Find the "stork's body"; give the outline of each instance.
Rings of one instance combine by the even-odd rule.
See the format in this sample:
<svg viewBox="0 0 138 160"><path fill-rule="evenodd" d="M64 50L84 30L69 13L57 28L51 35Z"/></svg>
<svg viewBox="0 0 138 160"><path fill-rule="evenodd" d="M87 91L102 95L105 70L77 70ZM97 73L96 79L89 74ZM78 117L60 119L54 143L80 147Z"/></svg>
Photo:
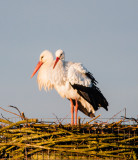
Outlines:
<svg viewBox="0 0 138 160"><path fill-rule="evenodd" d="M51 89L54 87L60 95L61 97L69 99L71 103L71 113L72 117L71 124L74 124L74 104L75 106L75 124L77 124L77 113L78 109L82 112L88 116L93 117L94 115L95 110L97 110L99 106L99 104L102 106L102 104L96 102L96 105L93 99L88 92L91 92L91 88L96 84L96 82L92 75L79 63L75 63L69 62L64 61L64 54L62 50L58 50L56 53L57 58L55 62L53 59L52 53L48 51L44 51L40 56L40 60L34 72L31 77L36 73L39 68L37 79L40 91L41 90L43 86L45 90L47 89ZM101 99L104 99L105 103L103 107L106 109L108 104L106 100L101 93L98 88L96 88L96 92L100 95ZM96 96L97 95L93 95L93 97Z"/></svg>

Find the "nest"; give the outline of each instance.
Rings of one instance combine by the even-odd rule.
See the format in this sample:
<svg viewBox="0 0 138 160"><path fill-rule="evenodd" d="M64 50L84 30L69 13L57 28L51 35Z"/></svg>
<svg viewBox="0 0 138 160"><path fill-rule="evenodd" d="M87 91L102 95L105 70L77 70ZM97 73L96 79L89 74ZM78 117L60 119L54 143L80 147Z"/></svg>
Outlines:
<svg viewBox="0 0 138 160"><path fill-rule="evenodd" d="M92 124L89 122L75 126L71 126L70 124L62 125L63 124L46 123L37 119L29 119L21 115L22 120L14 123L4 118L0 119L1 124L0 127L0 158L3 159L7 158L16 159L26 159L24 158L33 159L80 159L78 158L85 159L90 158L103 159L110 159L111 157L115 159L138 159L138 124L132 125L125 125L121 123L125 120L123 119L116 122L110 123L104 124L106 123L94 123Z"/></svg>

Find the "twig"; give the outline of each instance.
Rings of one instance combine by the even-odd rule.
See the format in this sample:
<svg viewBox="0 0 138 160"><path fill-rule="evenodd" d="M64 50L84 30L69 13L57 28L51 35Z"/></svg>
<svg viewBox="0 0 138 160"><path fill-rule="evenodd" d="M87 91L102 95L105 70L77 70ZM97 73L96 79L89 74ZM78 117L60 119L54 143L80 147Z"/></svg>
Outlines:
<svg viewBox="0 0 138 160"><path fill-rule="evenodd" d="M22 119L23 120L29 119L25 116L24 112L21 113Z"/></svg>
<svg viewBox="0 0 138 160"><path fill-rule="evenodd" d="M3 111L8 112L17 116L22 118L23 117L15 113L2 108L1 106L0 109L5 110Z"/></svg>
<svg viewBox="0 0 138 160"><path fill-rule="evenodd" d="M27 118L27 116L26 118L24 112L21 113L19 109L15 106L10 105L7 107L11 107L14 108L18 111L20 115L22 120L26 120Z"/></svg>
<svg viewBox="0 0 138 160"><path fill-rule="evenodd" d="M26 119L28 120L24 120L13 123L1 129L0 128L0 132L1 132L13 127L14 126L15 127L16 125L16 127L20 125L20 124L29 123L37 123L38 121L38 119Z"/></svg>
<svg viewBox="0 0 138 160"><path fill-rule="evenodd" d="M83 124L86 118L84 118L82 122L82 124Z"/></svg>
<svg viewBox="0 0 138 160"><path fill-rule="evenodd" d="M101 116L101 114L99 115L88 122L86 123L88 124L95 120L99 117Z"/></svg>
<svg viewBox="0 0 138 160"><path fill-rule="evenodd" d="M1 114L2 118L6 120L11 123L14 123L10 121L2 115L2 112Z"/></svg>
<svg viewBox="0 0 138 160"><path fill-rule="evenodd" d="M62 119L61 123L70 115L68 114Z"/></svg>
<svg viewBox="0 0 138 160"><path fill-rule="evenodd" d="M22 115L19 109L15 106L10 105L7 107L10 107L15 108L19 113L21 117Z"/></svg>
<svg viewBox="0 0 138 160"><path fill-rule="evenodd" d="M56 118L58 122L59 123L60 123L59 119L53 112L53 114ZM56 122L55 121L55 123L56 123Z"/></svg>
<svg viewBox="0 0 138 160"><path fill-rule="evenodd" d="M14 123L9 121L10 120L1 119L0 117L0 122L7 124L9 124Z"/></svg>
<svg viewBox="0 0 138 160"><path fill-rule="evenodd" d="M115 117L125 109L125 108L121 110L112 117L107 120L106 123L107 123L112 119Z"/></svg>
<svg viewBox="0 0 138 160"><path fill-rule="evenodd" d="M138 119L133 118L129 118L122 116L120 116L126 119L132 120L136 122L137 123L138 123Z"/></svg>

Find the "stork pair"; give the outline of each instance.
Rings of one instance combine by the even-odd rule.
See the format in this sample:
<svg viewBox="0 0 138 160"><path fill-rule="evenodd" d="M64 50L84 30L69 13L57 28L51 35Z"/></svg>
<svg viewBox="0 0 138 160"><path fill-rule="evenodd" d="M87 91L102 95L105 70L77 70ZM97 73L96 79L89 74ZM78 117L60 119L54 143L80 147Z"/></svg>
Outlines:
<svg viewBox="0 0 138 160"><path fill-rule="evenodd" d="M77 114L78 110L79 110L89 117L94 117L94 112L100 108L98 107L102 107L108 110L107 105L108 107L108 103L107 101L97 86L97 82L93 76L81 63L77 63L65 61L65 52L60 49L56 51L56 59L55 61L51 52L47 50L43 51L40 56L39 61L31 77L32 78L38 70L39 70L37 78L38 86L41 91L42 87L46 90L55 88L60 95L61 97L69 99L71 103L71 124L74 125L74 109L75 111L75 125L77 125ZM75 110L74 108L75 105Z"/></svg>

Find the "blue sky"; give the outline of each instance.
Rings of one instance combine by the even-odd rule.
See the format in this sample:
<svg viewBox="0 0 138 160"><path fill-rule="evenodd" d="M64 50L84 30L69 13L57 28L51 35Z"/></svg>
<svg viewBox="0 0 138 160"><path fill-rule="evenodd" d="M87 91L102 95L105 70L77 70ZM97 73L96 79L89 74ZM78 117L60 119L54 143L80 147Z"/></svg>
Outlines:
<svg viewBox="0 0 138 160"><path fill-rule="evenodd" d="M70 113L70 105L69 101L60 97L55 90L46 93L44 90L39 92L36 80L36 75L32 80L30 77L38 61L41 52L46 49L50 50L54 55L56 50L60 48L64 50L66 54L66 60L83 63L86 68L91 72L99 83L98 86L101 90L109 102L109 110L107 113L102 107L95 115L102 114L102 117L111 117L125 107L127 108L127 117L137 117L138 113L138 74L137 72L138 64L137 60L138 56L138 1L136 0L131 1L127 0L118 1L102 0L97 1L95 0L72 0L68 1L62 0L57 1L51 0L42 0L38 1L34 0L24 0L20 1L16 0L8 1L0 1L0 70L1 80L0 87L0 106L7 108L8 105L15 105L29 117L41 117L45 118L49 117L53 117L53 113L59 117L64 117ZM85 117L85 115L79 113L80 117ZM6 114L1 111L1 113Z"/></svg>

